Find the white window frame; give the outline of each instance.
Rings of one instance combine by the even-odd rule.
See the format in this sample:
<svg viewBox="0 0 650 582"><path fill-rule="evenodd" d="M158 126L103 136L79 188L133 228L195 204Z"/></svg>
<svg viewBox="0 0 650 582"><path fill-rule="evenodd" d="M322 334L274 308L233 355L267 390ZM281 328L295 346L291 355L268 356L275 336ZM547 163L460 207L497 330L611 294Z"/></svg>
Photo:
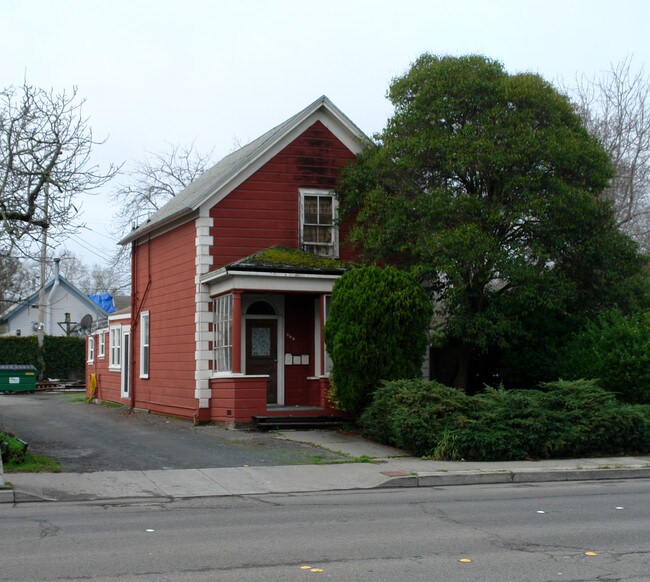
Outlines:
<svg viewBox="0 0 650 582"><path fill-rule="evenodd" d="M122 329L122 326L118 325L109 327L109 350L110 354L109 365L109 369L116 370L121 370Z"/></svg>
<svg viewBox="0 0 650 582"><path fill-rule="evenodd" d="M338 201L333 191L329 190L311 189L300 189L299 227L300 247L302 250L311 252L318 255L326 256L335 258L339 258L339 238L338 227L336 223L338 212ZM305 221L305 197L310 196L332 198L332 222L331 226L332 232L332 243L326 243L306 242L304 239ZM323 225L319 222L311 225Z"/></svg>
<svg viewBox="0 0 650 582"><path fill-rule="evenodd" d="M214 323L213 354L213 370L215 374L230 374L232 370L233 308L233 292L216 297L213 301Z"/></svg>
<svg viewBox="0 0 650 582"><path fill-rule="evenodd" d="M148 310L140 313L140 378L145 379L149 379L150 357L150 314Z"/></svg>
<svg viewBox="0 0 650 582"><path fill-rule="evenodd" d="M89 336L88 339L88 363L93 363L95 358L95 339L93 336Z"/></svg>
<svg viewBox="0 0 650 582"><path fill-rule="evenodd" d="M105 332L101 332L97 334L98 336L98 358L100 359L104 359L105 357Z"/></svg>

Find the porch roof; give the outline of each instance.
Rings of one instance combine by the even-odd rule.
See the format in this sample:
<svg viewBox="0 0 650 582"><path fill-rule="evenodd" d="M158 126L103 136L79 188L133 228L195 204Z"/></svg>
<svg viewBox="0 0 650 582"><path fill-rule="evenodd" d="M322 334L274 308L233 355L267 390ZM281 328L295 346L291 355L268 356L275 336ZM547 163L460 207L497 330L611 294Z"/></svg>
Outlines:
<svg viewBox="0 0 650 582"><path fill-rule="evenodd" d="M341 261L332 258L319 256L299 250L276 246L255 253L202 276L201 282L209 286L211 295L217 295L234 289L262 291L310 292L323 293L331 292L335 280L343 274L348 267Z"/></svg>

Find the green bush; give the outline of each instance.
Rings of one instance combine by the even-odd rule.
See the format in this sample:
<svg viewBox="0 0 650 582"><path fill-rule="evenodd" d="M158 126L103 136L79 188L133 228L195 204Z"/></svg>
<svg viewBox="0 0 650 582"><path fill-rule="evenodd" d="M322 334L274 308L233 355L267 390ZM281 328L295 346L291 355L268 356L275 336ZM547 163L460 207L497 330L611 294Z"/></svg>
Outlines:
<svg viewBox="0 0 650 582"><path fill-rule="evenodd" d="M623 401L633 403L650 403L650 317L646 312L627 317L617 311L605 312L571 340L562 357L562 374L566 379L595 378L603 388L615 394Z"/></svg>
<svg viewBox="0 0 650 582"><path fill-rule="evenodd" d="M376 393L375 398L361 419L364 434L370 438L405 449L417 455L447 460L470 460L495 461L631 453L646 453L650 451L650 406L622 404L609 392L601 389L594 380L560 381L543 384L539 390L507 390L487 388L483 393L472 397L438 383L416 380L409 382L386 382Z"/></svg>
<svg viewBox="0 0 650 582"><path fill-rule="evenodd" d="M365 436L377 441L408 450L419 451L418 454L429 455L437 445L443 432L451 426L462 427L468 422L474 400L459 389L447 387L434 381L414 379L383 382L374 395L373 400L361 417L360 422Z"/></svg>
<svg viewBox="0 0 650 582"><path fill-rule="evenodd" d="M27 446L24 442L13 435L4 432L0 432L0 447L2 450L2 456L3 464L16 465L24 462L27 450Z"/></svg>
<svg viewBox="0 0 650 582"><path fill-rule="evenodd" d="M45 376L49 378L60 378L69 379L75 376L83 379L83 373L85 366L85 338L72 336L71 337L61 336L45 336L43 344L43 355L45 371Z"/></svg>
<svg viewBox="0 0 650 582"><path fill-rule="evenodd" d="M0 364L5 365L33 365L38 367L38 341L36 336L8 336L4 337L0 337Z"/></svg>
<svg viewBox="0 0 650 582"><path fill-rule="evenodd" d="M337 406L354 414L360 414L371 401L372 393L381 381L421 376L421 366L428 341L426 333L432 311L432 303L418 283L409 275L392 267L382 268L371 266L349 270L334 285L330 309L324 333L328 350L333 362L331 377L332 387L331 397Z"/></svg>

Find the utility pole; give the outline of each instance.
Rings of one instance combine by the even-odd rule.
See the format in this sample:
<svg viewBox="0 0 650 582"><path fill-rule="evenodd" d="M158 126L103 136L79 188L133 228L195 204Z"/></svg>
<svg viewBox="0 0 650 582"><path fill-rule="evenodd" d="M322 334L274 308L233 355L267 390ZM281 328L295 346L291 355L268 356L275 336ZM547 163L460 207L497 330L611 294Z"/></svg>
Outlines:
<svg viewBox="0 0 650 582"><path fill-rule="evenodd" d="M45 331L45 283L46 269L47 247L47 228L43 228L42 233L40 267L40 283L38 303L38 329L37 334L39 351L42 349ZM46 182L44 190L44 215L47 221L49 207L48 209L49 199L49 182Z"/></svg>

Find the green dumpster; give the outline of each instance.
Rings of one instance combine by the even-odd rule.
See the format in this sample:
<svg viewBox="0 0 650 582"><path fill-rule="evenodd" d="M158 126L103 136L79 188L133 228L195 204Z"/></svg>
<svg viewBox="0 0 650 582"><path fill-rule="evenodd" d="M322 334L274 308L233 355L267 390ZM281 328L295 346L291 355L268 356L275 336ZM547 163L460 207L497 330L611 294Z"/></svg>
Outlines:
<svg viewBox="0 0 650 582"><path fill-rule="evenodd" d="M32 365L0 365L0 392L32 392L36 390L37 375L37 369Z"/></svg>

